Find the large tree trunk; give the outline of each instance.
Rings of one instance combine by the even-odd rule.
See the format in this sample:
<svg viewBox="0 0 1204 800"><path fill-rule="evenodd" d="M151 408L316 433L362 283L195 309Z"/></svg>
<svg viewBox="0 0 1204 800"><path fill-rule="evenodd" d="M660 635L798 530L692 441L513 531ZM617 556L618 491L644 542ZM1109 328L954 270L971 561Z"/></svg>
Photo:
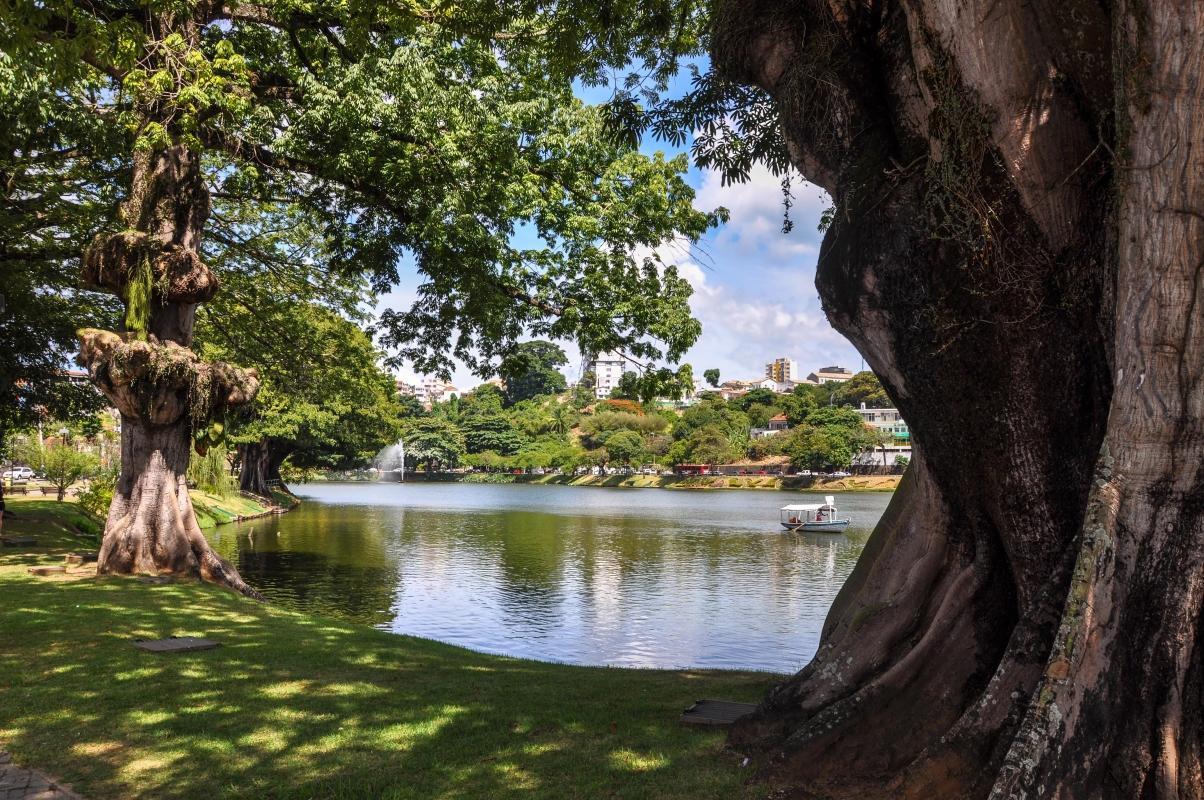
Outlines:
<svg viewBox="0 0 1204 800"><path fill-rule="evenodd" d="M85 256L84 281L122 296L127 306L127 332L120 334L94 330L81 330L80 363L87 366L95 384L122 414L122 463L98 558L98 572L114 574L149 573L194 576L258 597L232 566L212 551L198 528L187 491L186 473L194 438L202 447L212 418L251 400L258 388L257 374L221 363L202 363L190 349L196 306L217 291L217 281L197 252L209 205L208 194L200 174L200 156L179 143L162 151L135 154L131 190L123 209L127 230L94 241ZM149 296L147 304L136 301L139 291Z"/></svg>
<svg viewBox="0 0 1204 800"><path fill-rule="evenodd" d="M187 420L145 428L142 420L130 419L124 424L135 429L128 438L123 435L122 470L114 495L98 560L99 572L113 574L135 573L196 575L206 580L228 586L251 596L259 596L242 579L234 568L211 549L196 522L186 480L191 444Z"/></svg>
<svg viewBox="0 0 1204 800"><path fill-rule="evenodd" d="M830 613L817 657L733 731L732 742L759 757L765 775L795 796L879 798L1048 797L1202 797L1200 612L1204 593L1204 486L1199 471L1204 448L1204 353L1199 276L1204 268L1204 5L1196 0L1145 0L1107 5L1089 0L849 0L728 0L716 9L715 63L735 79L760 84L774 99L794 165L833 195L837 214L821 251L817 281L829 319L860 348L909 422L918 447L909 473Z"/></svg>
<svg viewBox="0 0 1204 800"><path fill-rule="evenodd" d="M279 469L292 450L288 444L269 437L259 442L239 444L238 451L241 465L240 478L240 490L271 499L273 482L280 486L281 477Z"/></svg>

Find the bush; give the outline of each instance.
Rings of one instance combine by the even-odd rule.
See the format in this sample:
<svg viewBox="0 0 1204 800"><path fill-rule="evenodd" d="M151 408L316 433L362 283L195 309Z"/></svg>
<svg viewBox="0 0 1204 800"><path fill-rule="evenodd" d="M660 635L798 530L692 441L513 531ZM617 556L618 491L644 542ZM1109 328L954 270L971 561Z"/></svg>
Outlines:
<svg viewBox="0 0 1204 800"><path fill-rule="evenodd" d="M218 497L227 497L237 493L237 483L230 473L227 447L222 444L210 446L204 456L194 455L189 464L187 477L190 484L204 492Z"/></svg>
<svg viewBox="0 0 1204 800"><path fill-rule="evenodd" d="M628 413L641 416L645 414L643 407L635 401L623 399L608 399L602 401L597 404L597 410L602 411L619 412Z"/></svg>
<svg viewBox="0 0 1204 800"><path fill-rule="evenodd" d="M100 471L92 477L87 486L78 496L78 503L87 512L103 520L107 517L118 475L118 468L112 467Z"/></svg>

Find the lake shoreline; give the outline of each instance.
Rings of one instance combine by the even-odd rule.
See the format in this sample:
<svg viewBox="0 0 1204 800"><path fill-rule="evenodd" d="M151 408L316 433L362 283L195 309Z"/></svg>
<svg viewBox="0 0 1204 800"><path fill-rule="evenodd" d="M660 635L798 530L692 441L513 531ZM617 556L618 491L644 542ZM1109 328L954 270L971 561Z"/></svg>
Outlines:
<svg viewBox="0 0 1204 800"><path fill-rule="evenodd" d="M856 475L848 478L828 479L806 476L738 475L699 476L629 475L543 475L492 473L407 473L406 482L486 484L491 485L522 484L556 486L619 488L652 488L678 490L734 490L845 492L892 492L897 488L902 475Z"/></svg>
<svg viewBox="0 0 1204 800"><path fill-rule="evenodd" d="M61 564L66 553L79 547L80 535L59 524L73 507L42 505L38 516L23 510L17 517L44 540L41 547L0 551L0 620L12 669L0 679L0 731L15 762L46 770L86 797L159 796L204 800L260 794L269 783L273 798L495 796L510 794L516 780L528 780L532 799L624 794L671 799L760 797L735 756L720 756L724 731L690 729L677 723L679 712L701 695L757 702L783 675L763 672L692 669L669 670L584 667L496 656L249 600L214 586L190 581L153 585L130 578L97 577L78 567L72 574L35 579L29 567ZM131 646L135 640L170 635L210 636L222 644L217 649L175 657L149 655ZM147 770L146 764L160 764L170 754L170 768ZM336 765L327 773L314 771L315 762Z"/></svg>

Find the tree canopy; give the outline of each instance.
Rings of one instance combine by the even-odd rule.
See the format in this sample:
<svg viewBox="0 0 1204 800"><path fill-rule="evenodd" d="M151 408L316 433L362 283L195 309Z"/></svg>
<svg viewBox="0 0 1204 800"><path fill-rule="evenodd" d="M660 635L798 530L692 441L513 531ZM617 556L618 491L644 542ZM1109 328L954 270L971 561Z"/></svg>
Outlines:
<svg viewBox="0 0 1204 800"><path fill-rule="evenodd" d="M549 341L534 340L520 343L501 362L499 373L505 382L504 396L507 403L511 405L540 395L557 394L568 385L559 368L567 365L568 360L563 348Z"/></svg>
<svg viewBox="0 0 1204 800"><path fill-rule="evenodd" d="M687 305L690 288L670 264L636 255L673 238L695 239L723 216L694 211L684 157L645 156L609 133L606 114L575 99L571 79L600 80L637 52L660 81L673 69L659 38L672 32L682 53L699 47L700 8L668 2L625 19L580 4L462 5L454 12L429 13L407 8L337 7L300 11L287 4L196 5L167 14L136 3L92 4L57 2L5 11L6 63L0 82L36 88L23 106L14 149L23 160L45 159L44 173L74 174L105 200L90 230L113 224L112 205L132 155L180 142L204 154L206 182L214 201L207 250L235 249L227 264L270 263L279 253L258 238L288 216L324 240L332 271L366 273L378 289L397 282L399 260L412 259L422 279L413 308L385 312L378 329L393 354L425 371L447 371L452 355L484 372L496 369L521 334L578 339L591 350L618 346L647 357L679 355L699 334Z"/></svg>

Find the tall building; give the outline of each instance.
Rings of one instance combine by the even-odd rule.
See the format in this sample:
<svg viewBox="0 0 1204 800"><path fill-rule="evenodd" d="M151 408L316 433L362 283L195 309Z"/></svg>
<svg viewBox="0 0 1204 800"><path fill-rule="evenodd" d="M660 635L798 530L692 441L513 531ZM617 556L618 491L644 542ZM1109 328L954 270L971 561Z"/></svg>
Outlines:
<svg viewBox="0 0 1204 800"><path fill-rule="evenodd" d="M776 382L797 381L799 377L797 362L793 359L784 357L775 359L773 362L766 364L765 371L766 377L771 379Z"/></svg>
<svg viewBox="0 0 1204 800"><path fill-rule="evenodd" d="M630 362L617 352L604 352L596 355L589 363L588 370L594 374L595 383L594 387L596 399L604 399L609 397L612 390L616 388L624 373L631 369Z"/></svg>

